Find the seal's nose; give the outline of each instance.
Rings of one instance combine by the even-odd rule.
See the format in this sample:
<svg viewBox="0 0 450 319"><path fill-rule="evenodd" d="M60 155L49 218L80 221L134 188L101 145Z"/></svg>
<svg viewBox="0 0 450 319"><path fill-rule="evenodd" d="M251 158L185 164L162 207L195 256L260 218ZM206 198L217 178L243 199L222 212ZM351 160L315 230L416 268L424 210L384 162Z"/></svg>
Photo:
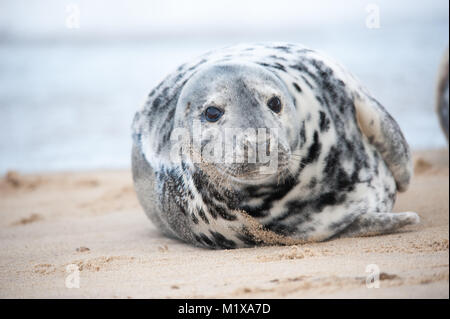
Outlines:
<svg viewBox="0 0 450 319"><path fill-rule="evenodd" d="M259 140L253 137L247 137L243 138L238 142L237 147L239 153L243 156L246 163L260 163L265 162L265 158L272 152L271 148L271 142L269 138L263 140Z"/></svg>

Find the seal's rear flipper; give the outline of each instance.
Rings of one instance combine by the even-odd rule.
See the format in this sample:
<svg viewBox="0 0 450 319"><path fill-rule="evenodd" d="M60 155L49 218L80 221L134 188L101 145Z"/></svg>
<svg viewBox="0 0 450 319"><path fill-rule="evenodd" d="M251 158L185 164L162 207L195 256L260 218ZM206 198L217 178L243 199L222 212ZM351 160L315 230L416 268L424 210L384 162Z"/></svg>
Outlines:
<svg viewBox="0 0 450 319"><path fill-rule="evenodd" d="M406 191L413 173L413 166L409 146L404 137L397 123L378 101L365 92L363 93L354 94L354 101L356 110L356 114L359 125L363 133L378 150L386 163L395 179L398 191Z"/></svg>
<svg viewBox="0 0 450 319"><path fill-rule="evenodd" d="M420 218L415 212L405 212L401 213L366 213L359 216L346 228L336 237L348 237L369 236L390 233L404 226L417 224L420 222Z"/></svg>

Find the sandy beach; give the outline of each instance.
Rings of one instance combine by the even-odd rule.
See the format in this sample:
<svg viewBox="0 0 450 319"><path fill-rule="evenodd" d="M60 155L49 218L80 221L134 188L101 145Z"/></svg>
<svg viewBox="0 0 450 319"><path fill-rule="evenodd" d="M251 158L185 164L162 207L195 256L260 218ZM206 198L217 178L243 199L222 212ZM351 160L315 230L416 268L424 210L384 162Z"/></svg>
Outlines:
<svg viewBox="0 0 450 319"><path fill-rule="evenodd" d="M394 211L416 211L422 219L420 224L389 235L373 237L339 239L327 242L285 247L268 247L232 250L210 250L197 248L161 236L144 214L136 199L129 170L36 174L32 175L9 171L0 181L0 298L277 298L449 298L449 180L448 149L439 150L415 152L415 176L408 192L400 194ZM380 288L366 288L366 266L376 264L380 271ZM81 278L79 288L66 288L66 266L76 264Z"/></svg>

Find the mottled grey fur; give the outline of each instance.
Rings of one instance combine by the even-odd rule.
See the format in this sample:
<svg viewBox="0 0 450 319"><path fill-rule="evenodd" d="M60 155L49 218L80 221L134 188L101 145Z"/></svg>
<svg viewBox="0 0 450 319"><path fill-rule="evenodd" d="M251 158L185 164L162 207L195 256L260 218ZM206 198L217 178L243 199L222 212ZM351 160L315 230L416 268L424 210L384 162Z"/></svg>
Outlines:
<svg viewBox="0 0 450 319"><path fill-rule="evenodd" d="M442 129L445 135L448 143L449 139L449 52L447 48L439 68L439 74L437 88L437 95L436 110L439 120Z"/></svg>
<svg viewBox="0 0 450 319"><path fill-rule="evenodd" d="M287 238L276 242L319 241L342 236L356 236L386 233L419 221L417 213L391 213L397 191L406 191L412 175L411 155L408 145L395 121L377 100L369 94L350 73L337 63L317 52L299 45L280 43L240 45L208 53L189 63L183 65L163 80L151 93L143 108L136 113L133 123L133 148L132 155L133 177L138 198L148 216L165 234L199 246L214 248L235 248L275 243L272 238ZM277 149L279 164L275 174L262 176L254 171L263 164L207 164L194 162L191 153L176 164L170 158L171 142L176 128L184 128L192 132L195 119L208 128L275 128L279 130ZM215 123L205 122L204 111L210 105L222 108L225 114ZM276 95L282 101L282 112L274 113L267 106L267 100ZM255 224L260 226L260 230L269 237L259 236L262 232L255 232ZM204 138L200 141L202 146L212 141ZM275 147L273 141L267 140L266 144Z"/></svg>

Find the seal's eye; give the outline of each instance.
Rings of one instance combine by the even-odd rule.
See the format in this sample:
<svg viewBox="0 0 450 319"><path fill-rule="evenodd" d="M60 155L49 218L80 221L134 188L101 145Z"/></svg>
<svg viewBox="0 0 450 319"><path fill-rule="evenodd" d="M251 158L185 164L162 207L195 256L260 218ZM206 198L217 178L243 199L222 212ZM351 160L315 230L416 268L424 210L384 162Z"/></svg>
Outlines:
<svg viewBox="0 0 450 319"><path fill-rule="evenodd" d="M278 113L282 110L281 109L282 105L280 100L278 97L274 96L275 97L270 98L267 103L268 106L273 112Z"/></svg>
<svg viewBox="0 0 450 319"><path fill-rule="evenodd" d="M206 120L210 122L215 122L222 116L224 112L218 108L211 106L207 108L204 113Z"/></svg>

